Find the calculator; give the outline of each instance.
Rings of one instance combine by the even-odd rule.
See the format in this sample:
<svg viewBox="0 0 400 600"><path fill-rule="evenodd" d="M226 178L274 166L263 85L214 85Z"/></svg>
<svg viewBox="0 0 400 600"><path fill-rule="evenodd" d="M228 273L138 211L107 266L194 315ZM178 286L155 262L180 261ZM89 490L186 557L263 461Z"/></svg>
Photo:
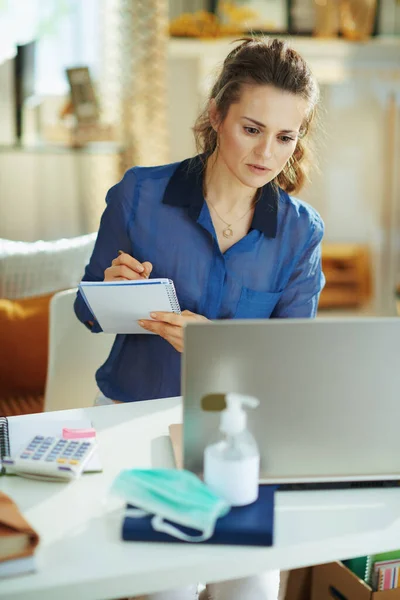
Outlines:
<svg viewBox="0 0 400 600"><path fill-rule="evenodd" d="M8 472L32 478L50 480L70 480L79 477L97 447L97 442L86 439L68 439L52 436L36 435L18 451L16 456L4 458L2 462Z"/></svg>

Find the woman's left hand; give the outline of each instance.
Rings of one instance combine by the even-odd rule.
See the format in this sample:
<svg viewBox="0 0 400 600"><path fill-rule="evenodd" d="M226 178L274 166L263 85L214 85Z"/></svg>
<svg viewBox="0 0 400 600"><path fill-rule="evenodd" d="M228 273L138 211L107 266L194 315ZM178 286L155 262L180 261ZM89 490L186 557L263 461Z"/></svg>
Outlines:
<svg viewBox="0 0 400 600"><path fill-rule="evenodd" d="M139 325L148 331L150 331L162 337L172 345L178 352L182 352L184 344L183 333L183 329L186 324L192 322L204 322L208 320L206 317L199 315L185 309L180 315L175 313L167 312L154 312L149 315L153 318L150 320L140 320Z"/></svg>

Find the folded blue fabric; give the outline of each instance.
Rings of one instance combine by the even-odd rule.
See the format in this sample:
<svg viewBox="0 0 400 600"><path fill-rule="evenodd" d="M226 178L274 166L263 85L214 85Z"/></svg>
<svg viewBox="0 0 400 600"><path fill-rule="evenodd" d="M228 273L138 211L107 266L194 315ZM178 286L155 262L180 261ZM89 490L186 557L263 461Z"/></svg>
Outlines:
<svg viewBox="0 0 400 600"><path fill-rule="evenodd" d="M250 505L242 507L233 507L227 515L217 520L215 531L211 538L201 543L210 544L242 545L257 546L271 546L273 542L274 516L274 493L278 486L261 485L259 489L259 496L257 501ZM122 534L122 539L127 541L186 543L162 532L158 532L153 529L151 522L153 515L148 515L143 517L137 518L126 516L123 521ZM200 534L195 530L173 524L189 535ZM135 508L129 504L127 508Z"/></svg>

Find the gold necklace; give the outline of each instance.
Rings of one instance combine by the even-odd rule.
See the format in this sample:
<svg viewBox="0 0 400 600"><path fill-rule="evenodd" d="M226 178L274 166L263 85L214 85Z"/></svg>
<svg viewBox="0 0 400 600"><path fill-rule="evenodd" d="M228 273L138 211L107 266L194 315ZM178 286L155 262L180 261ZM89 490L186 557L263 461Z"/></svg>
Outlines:
<svg viewBox="0 0 400 600"><path fill-rule="evenodd" d="M215 212L217 216L226 226L222 232L223 236L228 239L232 237L234 233L232 229L232 225L238 222L244 218L255 206L260 196L260 190L257 190L250 207L241 217L232 223L229 223L222 218L219 214L214 205L210 202L206 200L207 195L206 188L205 175L203 180L202 185L203 196L209 206L211 206Z"/></svg>
<svg viewBox="0 0 400 600"><path fill-rule="evenodd" d="M228 239L232 237L234 233L232 229L232 225L238 222L244 218L254 207L253 203L250 207L242 216L232 223L229 223L224 220L219 214L216 209L214 205L209 202L207 203L212 207L215 212L217 216L226 226L227 227L223 229L222 233L224 237Z"/></svg>

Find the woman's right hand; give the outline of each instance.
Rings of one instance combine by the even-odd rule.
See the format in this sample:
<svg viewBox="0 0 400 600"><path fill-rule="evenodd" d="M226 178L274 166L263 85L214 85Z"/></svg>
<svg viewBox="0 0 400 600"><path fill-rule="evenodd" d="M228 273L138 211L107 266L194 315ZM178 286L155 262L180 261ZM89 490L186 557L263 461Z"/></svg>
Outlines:
<svg viewBox="0 0 400 600"><path fill-rule="evenodd" d="M126 253L120 252L118 256L112 262L111 266L104 271L104 281L129 280L147 279L150 275L153 268L152 264L149 262L145 262L141 263L133 257Z"/></svg>

